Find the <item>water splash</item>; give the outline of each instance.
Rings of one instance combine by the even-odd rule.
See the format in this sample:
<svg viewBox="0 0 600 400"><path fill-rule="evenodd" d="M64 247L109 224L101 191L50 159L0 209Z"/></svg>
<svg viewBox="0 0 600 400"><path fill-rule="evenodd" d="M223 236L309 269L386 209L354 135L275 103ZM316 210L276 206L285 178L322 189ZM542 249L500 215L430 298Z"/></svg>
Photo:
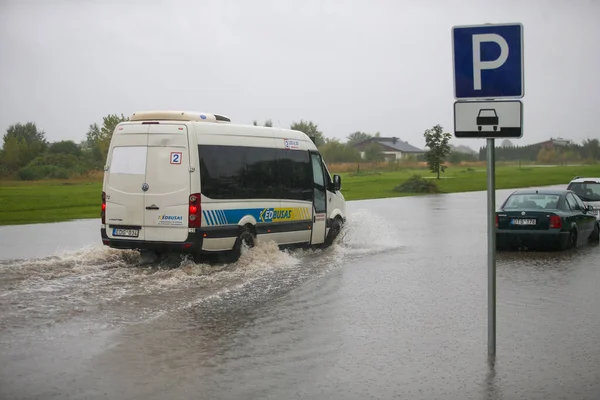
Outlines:
<svg viewBox="0 0 600 400"><path fill-rule="evenodd" d="M209 298L228 297L241 290L248 299L291 289L311 279L316 279L350 260L400 248L398 231L381 217L366 210L359 210L351 214L338 239L330 248L319 250L280 250L273 242L259 242L256 247L243 253L237 262L230 264L194 263L190 257L174 256L149 265L143 265L138 252L111 249L104 246L92 246L43 258L0 262L0 327L20 325L15 321L26 316L31 317L39 324L53 323L76 315L101 313L123 320L123 315L135 315L139 318L148 318Z"/></svg>
<svg viewBox="0 0 600 400"><path fill-rule="evenodd" d="M396 250L402 248L401 241L401 237L397 228L389 223L381 216L366 209L360 209L351 214L336 244L337 249L350 256L361 256Z"/></svg>

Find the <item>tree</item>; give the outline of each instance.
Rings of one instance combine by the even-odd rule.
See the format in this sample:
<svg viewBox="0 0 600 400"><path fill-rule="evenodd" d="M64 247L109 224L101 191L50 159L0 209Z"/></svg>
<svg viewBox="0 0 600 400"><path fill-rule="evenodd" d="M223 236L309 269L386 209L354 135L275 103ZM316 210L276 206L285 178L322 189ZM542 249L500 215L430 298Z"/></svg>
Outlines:
<svg viewBox="0 0 600 400"><path fill-rule="evenodd" d="M432 172L437 174L437 179L440 179L440 173L445 171L446 167L442 164L446 157L450 153L451 147L450 149L449 141L452 136L450 133L444 132L442 127L438 124L424 132L424 136L426 141L426 145L430 150L425 155L426 159L431 171Z"/></svg>
<svg viewBox="0 0 600 400"><path fill-rule="evenodd" d="M26 165L32 160L44 152L47 148L48 144L45 137L45 132L38 130L35 123L29 122L25 124L18 123L9 126L3 138L3 153L2 160L4 167L10 171L14 171Z"/></svg>
<svg viewBox="0 0 600 400"><path fill-rule="evenodd" d="M578 159L578 155L574 149L566 148L560 155L560 159L562 164L563 164L576 161Z"/></svg>
<svg viewBox="0 0 600 400"><path fill-rule="evenodd" d="M5 136L4 139L2 155L2 166L8 171L16 171L21 167L27 164L27 162L22 161L21 151L21 143L17 137L13 136Z"/></svg>
<svg viewBox="0 0 600 400"><path fill-rule="evenodd" d="M587 139L583 141L582 150L586 157L591 159L593 163L600 159L600 141L597 139Z"/></svg>
<svg viewBox="0 0 600 400"><path fill-rule="evenodd" d="M508 139L504 139L502 142L502 147L506 148L509 147L513 147L513 146L512 142Z"/></svg>
<svg viewBox="0 0 600 400"><path fill-rule="evenodd" d="M70 140L65 140L56 142L49 145L48 151L49 153L71 155L80 156L82 152L80 146L75 143L74 141Z"/></svg>
<svg viewBox="0 0 600 400"><path fill-rule="evenodd" d="M321 146L320 151L324 159L329 163L352 162L356 162L360 161L360 153L355 148L351 146L346 143L342 143L337 139L331 139Z"/></svg>
<svg viewBox="0 0 600 400"><path fill-rule="evenodd" d="M112 135L117 125L121 122L127 121L130 119L121 114L120 118L117 114L109 114L103 118L103 123L101 128L95 123L90 125L87 135L86 133L87 141L87 147L91 149L93 157L97 161L105 161L112 136Z"/></svg>
<svg viewBox="0 0 600 400"><path fill-rule="evenodd" d="M553 164L557 162L559 158L559 157L555 148L551 147L542 147L538 152L537 158L536 162L543 164Z"/></svg>
<svg viewBox="0 0 600 400"><path fill-rule="evenodd" d="M449 159L450 163L456 165L461 163L462 159L462 154L459 152L455 151L451 151L449 154Z"/></svg>
<svg viewBox="0 0 600 400"><path fill-rule="evenodd" d="M290 129L299 131L303 132L313 139L317 147L319 147L326 143L322 132L318 130L318 125L314 124L313 122L309 121L300 120L300 122L293 122L290 127Z"/></svg>
<svg viewBox="0 0 600 400"><path fill-rule="evenodd" d="M364 153L365 160L371 162L376 162L383 161L384 159L384 155L382 151L381 146L377 143L372 142L374 143L371 143L365 148Z"/></svg>
<svg viewBox="0 0 600 400"><path fill-rule="evenodd" d="M273 125L271 119L267 119L269 120L266 120L263 126L268 127L272 127ZM254 126L258 126L258 124L257 120L254 120L253 123Z"/></svg>
<svg viewBox="0 0 600 400"><path fill-rule="evenodd" d="M91 159L97 162L102 162L103 160L100 141L102 141L100 129L96 123L89 125L89 129L86 135L86 139L82 147L85 153L89 153Z"/></svg>
<svg viewBox="0 0 600 400"><path fill-rule="evenodd" d="M373 136L369 134L364 132L358 131L348 135L347 144L352 146L363 141L368 139L372 137Z"/></svg>

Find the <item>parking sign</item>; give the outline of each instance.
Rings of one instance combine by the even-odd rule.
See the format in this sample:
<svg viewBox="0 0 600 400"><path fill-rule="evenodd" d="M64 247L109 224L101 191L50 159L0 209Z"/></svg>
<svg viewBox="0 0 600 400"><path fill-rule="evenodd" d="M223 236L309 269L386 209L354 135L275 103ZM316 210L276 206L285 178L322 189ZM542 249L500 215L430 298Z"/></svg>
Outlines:
<svg viewBox="0 0 600 400"><path fill-rule="evenodd" d="M452 28L453 68L454 74L454 95L457 100L472 100L522 98L524 94L524 62L523 25L518 23L510 24L491 24L467 26L457 26Z"/></svg>

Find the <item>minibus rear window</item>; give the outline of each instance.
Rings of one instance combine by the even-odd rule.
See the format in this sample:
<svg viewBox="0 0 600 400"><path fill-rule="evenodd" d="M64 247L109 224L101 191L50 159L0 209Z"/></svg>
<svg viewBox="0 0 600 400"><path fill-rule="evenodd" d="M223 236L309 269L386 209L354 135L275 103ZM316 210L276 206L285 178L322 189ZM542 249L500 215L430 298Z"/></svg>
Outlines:
<svg viewBox="0 0 600 400"><path fill-rule="evenodd" d="M143 146L122 146L113 148L109 167L110 173L117 174L128 174L145 175L146 167L147 147Z"/></svg>

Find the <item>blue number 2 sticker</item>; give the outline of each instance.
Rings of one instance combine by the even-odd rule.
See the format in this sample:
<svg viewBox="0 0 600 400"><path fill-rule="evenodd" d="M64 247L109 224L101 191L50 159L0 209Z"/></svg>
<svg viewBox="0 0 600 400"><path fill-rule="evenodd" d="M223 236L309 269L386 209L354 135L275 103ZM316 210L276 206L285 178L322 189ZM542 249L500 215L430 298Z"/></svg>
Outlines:
<svg viewBox="0 0 600 400"><path fill-rule="evenodd" d="M171 152L170 161L171 164L181 164L182 153L180 152Z"/></svg>

